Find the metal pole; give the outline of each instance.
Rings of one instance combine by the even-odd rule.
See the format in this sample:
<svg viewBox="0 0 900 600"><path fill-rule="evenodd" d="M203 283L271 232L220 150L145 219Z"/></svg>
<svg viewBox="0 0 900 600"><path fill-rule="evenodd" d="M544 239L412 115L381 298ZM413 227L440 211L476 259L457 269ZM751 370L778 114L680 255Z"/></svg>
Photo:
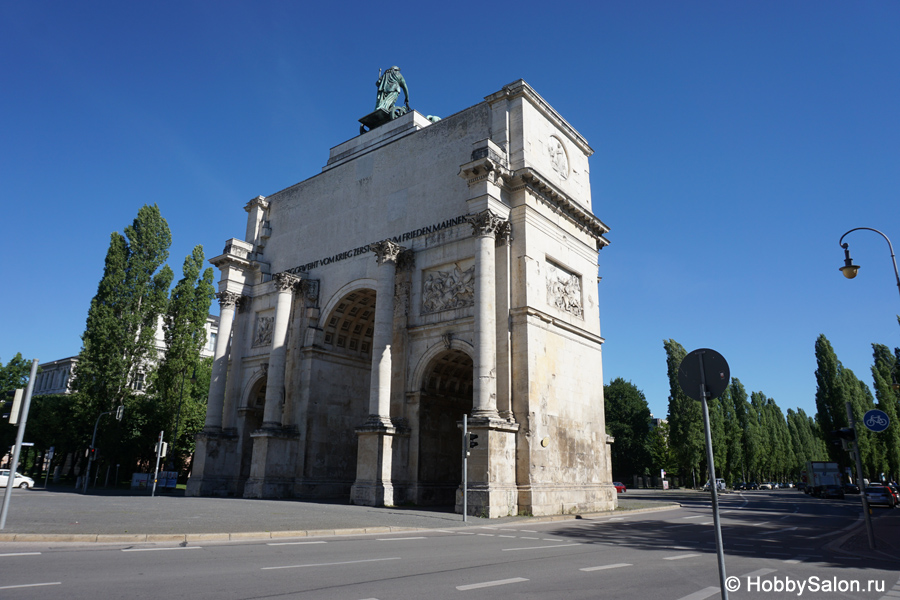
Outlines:
<svg viewBox="0 0 900 600"><path fill-rule="evenodd" d="M857 475L857 484L859 485L869 546L873 551L876 547L873 526L871 520L871 516L865 491L865 486L863 478L863 471L858 444L858 436L855 421L852 410L851 404L848 400L845 404L849 425L854 433L854 439L852 453L855 459L855 463Z"/></svg>
<svg viewBox="0 0 900 600"><path fill-rule="evenodd" d="M717 491L711 433L707 400L709 393L707 389L702 352L699 356L700 363L701 395L702 414L704 425L708 467L716 542L721 595L722 600L728 600L728 593L726 585L726 573L724 559L724 551L717 497Z"/></svg>
<svg viewBox="0 0 900 600"><path fill-rule="evenodd" d="M10 470L2 506L0 510L0 530L4 529L5 525L17 468L29 411L32 394L38 366L38 359L33 359L25 396L21 409L21 415L19 419L17 433Z"/></svg>
<svg viewBox="0 0 900 600"><path fill-rule="evenodd" d="M96 438L99 422L103 415L111 414L111 412L102 412L97 418L93 432L91 447L94 452L90 455L89 460L84 478L83 493L87 493L88 484L89 480L93 457L96 452Z"/></svg>
<svg viewBox="0 0 900 600"><path fill-rule="evenodd" d="M159 435L157 447L156 462L154 471L152 491L151 492L151 497L155 496L155 493L157 485L157 479L159 467L160 460L160 456L162 448L163 437L164 431L161 431Z"/></svg>
<svg viewBox="0 0 900 600"><path fill-rule="evenodd" d="M462 458L463 462L462 475L463 517L464 522L467 522L467 469L468 447L467 414L463 414L463 441Z"/></svg>

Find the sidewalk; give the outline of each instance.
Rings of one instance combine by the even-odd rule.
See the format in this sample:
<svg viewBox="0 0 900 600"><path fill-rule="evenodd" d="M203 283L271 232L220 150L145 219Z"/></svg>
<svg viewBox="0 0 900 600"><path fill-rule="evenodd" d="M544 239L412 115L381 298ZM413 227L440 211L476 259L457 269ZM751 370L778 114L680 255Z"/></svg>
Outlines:
<svg viewBox="0 0 900 600"><path fill-rule="evenodd" d="M71 488L51 489L13 490L5 529L0 531L0 542L139 542L256 539L387 532L551 521L576 519L580 515L566 515L536 518L515 516L489 520L470 516L465 523L460 515L452 512L414 507L390 507L380 508L348 505L344 502L185 497L181 495L156 495L99 492L82 495ZM620 497L620 509L635 512L670 509L680 506L666 497L632 499Z"/></svg>

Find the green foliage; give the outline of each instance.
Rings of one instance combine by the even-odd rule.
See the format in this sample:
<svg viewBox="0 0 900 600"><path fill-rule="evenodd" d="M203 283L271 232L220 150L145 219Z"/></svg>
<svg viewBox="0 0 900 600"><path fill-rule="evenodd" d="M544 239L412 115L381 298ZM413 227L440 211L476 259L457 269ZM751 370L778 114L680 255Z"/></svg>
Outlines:
<svg viewBox="0 0 900 600"><path fill-rule="evenodd" d="M18 353L4 365L0 361L0 392L8 392L27 387L32 361L23 358L20 352ZM16 435L16 426L10 424L8 419L0 419L0 448L8 449L15 443ZM8 410L4 410L1 414L7 414Z"/></svg>
<svg viewBox="0 0 900 600"><path fill-rule="evenodd" d="M898 377L898 361L885 345L873 344L873 354L874 362L872 369L877 407L888 415L891 423L888 429L878 435L885 466L886 472L891 474L893 479L900 478L900 421L898 421L898 414L900 407L900 393L893 388L894 378Z"/></svg>
<svg viewBox="0 0 900 600"><path fill-rule="evenodd" d="M845 403L848 399L844 387L844 379L841 375L843 368L830 343L823 334L817 338L815 345L815 353L817 364L815 374L817 386L816 393L816 403L817 409L816 420L821 430L827 435L832 431L847 426ZM830 460L841 463L847 463L846 453L839 448L828 446Z"/></svg>
<svg viewBox="0 0 900 600"><path fill-rule="evenodd" d="M685 476L698 468L702 457L705 453L704 449L705 439L700 403L686 396L681 389L677 375L679 366L688 352L675 340L670 339L663 341L667 356L667 369L670 386L668 421L669 425L669 438L677 466L683 476Z"/></svg>
<svg viewBox="0 0 900 600"><path fill-rule="evenodd" d="M630 476L643 474L652 465L648 444L651 414L644 394L637 387L621 378L617 378L604 387L606 428L608 434L615 438L611 452L613 478L626 479Z"/></svg>
<svg viewBox="0 0 900 600"><path fill-rule="evenodd" d="M669 424L665 421L661 421L658 425L652 428L649 435L649 451L654 469L653 474L658 474L661 469L667 471L675 468L674 456L672 452L669 440Z"/></svg>

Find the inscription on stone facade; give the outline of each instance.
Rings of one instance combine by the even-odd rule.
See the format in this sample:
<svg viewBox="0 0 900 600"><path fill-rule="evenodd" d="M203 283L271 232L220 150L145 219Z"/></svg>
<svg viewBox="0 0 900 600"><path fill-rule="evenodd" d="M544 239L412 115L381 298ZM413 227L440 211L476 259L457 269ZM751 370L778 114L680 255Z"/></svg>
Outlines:
<svg viewBox="0 0 900 600"><path fill-rule="evenodd" d="M255 332L252 347L258 347L269 346L272 344L272 340L274 320L274 316L257 316L255 328Z"/></svg>
<svg viewBox="0 0 900 600"><path fill-rule="evenodd" d="M455 263L451 268L443 270L436 269L423 274L423 297L422 313L431 313L474 305L474 281L475 267L472 263L470 267L463 263Z"/></svg>
<svg viewBox="0 0 900 600"><path fill-rule="evenodd" d="M551 262L547 262L547 285L548 303L558 309L583 318L582 292L580 276L567 270L562 267Z"/></svg>

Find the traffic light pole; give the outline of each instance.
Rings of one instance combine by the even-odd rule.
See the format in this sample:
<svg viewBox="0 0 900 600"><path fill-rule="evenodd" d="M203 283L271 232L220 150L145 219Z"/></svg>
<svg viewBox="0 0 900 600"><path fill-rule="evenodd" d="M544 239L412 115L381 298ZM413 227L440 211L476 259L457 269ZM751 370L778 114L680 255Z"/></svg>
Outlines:
<svg viewBox="0 0 900 600"><path fill-rule="evenodd" d="M25 396L22 405L20 416L18 420L18 427L11 465L4 497L0 514L0 530L4 529L5 525L17 468L31 401L35 378L37 373L38 359L33 359Z"/></svg>
<svg viewBox="0 0 900 600"><path fill-rule="evenodd" d="M857 485L859 485L869 546L873 551L876 547L873 527L866 494L864 481L862 475L863 472L861 459L859 451L858 436L855 421L852 410L851 404L849 401L845 404L849 425L853 432L854 437L852 453L855 459L857 478Z"/></svg>
<svg viewBox="0 0 900 600"><path fill-rule="evenodd" d="M467 460L469 452L469 444L467 424L467 414L463 414L463 433L462 456L462 485L463 507L462 509L464 522L467 522Z"/></svg>

